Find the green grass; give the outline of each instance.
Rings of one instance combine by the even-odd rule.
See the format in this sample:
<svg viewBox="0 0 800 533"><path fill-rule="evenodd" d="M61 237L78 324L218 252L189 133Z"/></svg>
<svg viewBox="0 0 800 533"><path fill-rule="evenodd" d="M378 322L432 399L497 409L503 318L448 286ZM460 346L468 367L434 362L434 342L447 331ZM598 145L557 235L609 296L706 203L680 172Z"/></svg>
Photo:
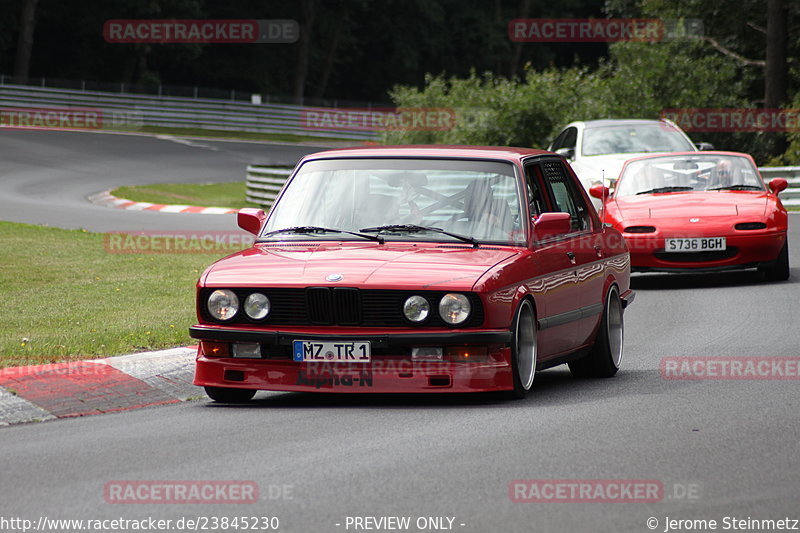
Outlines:
<svg viewBox="0 0 800 533"><path fill-rule="evenodd" d="M257 205L246 201L246 182L233 182L231 183L197 184L160 184L137 186L128 186L120 187L111 191L112 195L134 201L161 204L181 204L198 206L239 208L246 207L258 207Z"/></svg>
<svg viewBox="0 0 800 533"><path fill-rule="evenodd" d="M111 253L106 250L104 235L77 230L65 230L0 221L0 240L3 244L3 252L0 256L0 301L4 302L0 325L0 367L15 366L92 358L192 344L187 328L195 322L194 286L204 268L228 252L155 254Z"/></svg>

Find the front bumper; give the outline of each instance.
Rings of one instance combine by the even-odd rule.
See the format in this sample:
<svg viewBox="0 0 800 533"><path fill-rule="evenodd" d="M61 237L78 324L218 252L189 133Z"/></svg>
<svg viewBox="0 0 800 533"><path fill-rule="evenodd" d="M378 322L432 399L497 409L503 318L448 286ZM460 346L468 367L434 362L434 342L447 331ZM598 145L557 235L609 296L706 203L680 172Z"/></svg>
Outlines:
<svg viewBox="0 0 800 533"><path fill-rule="evenodd" d="M369 341L380 354L374 355L370 363L332 362L297 362L287 359L218 357L203 353L203 342L199 345L194 385L278 391L356 393L382 392L387 393L469 392L513 390L510 347L512 336L510 331L463 331L419 333L368 334L314 333L236 329L200 325L190 328L191 337L202 341L262 343L262 351L284 351L295 340L354 340ZM409 348L414 345L427 346L466 346L473 345L492 346L486 358L479 362L428 361L412 360L408 354Z"/></svg>
<svg viewBox="0 0 800 533"><path fill-rule="evenodd" d="M665 241L671 235L625 234L625 239L630 251L632 270L641 272L654 271L676 272L681 271L718 271L757 267L775 261L786 239L786 233L753 233L749 234L692 235L688 237L725 237L727 250L723 253L664 253Z"/></svg>

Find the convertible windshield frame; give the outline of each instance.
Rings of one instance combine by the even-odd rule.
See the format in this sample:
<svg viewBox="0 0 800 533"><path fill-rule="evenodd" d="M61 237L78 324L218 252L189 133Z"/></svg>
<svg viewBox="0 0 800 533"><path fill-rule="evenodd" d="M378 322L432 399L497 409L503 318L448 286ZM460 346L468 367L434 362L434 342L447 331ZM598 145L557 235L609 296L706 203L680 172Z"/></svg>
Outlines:
<svg viewBox="0 0 800 533"><path fill-rule="evenodd" d="M439 228L444 232L391 232L380 235L387 242L406 241L410 242L465 243L460 237L465 237L481 244L519 246L526 246L528 238L521 174L515 160L502 158L445 156L435 157L383 155L345 157L315 158L303 162L297 167L276 199L256 242L295 241L337 241L364 240L344 233L336 234L332 232L292 233L279 231L294 226L317 226L361 233L361 228L390 225L407 224Z"/></svg>
<svg viewBox="0 0 800 533"><path fill-rule="evenodd" d="M617 182L614 197L620 198L630 196L676 192L706 192L745 191L761 193L766 190L763 180L752 160L745 155L729 153L697 152L698 153L668 154L632 159L626 163Z"/></svg>

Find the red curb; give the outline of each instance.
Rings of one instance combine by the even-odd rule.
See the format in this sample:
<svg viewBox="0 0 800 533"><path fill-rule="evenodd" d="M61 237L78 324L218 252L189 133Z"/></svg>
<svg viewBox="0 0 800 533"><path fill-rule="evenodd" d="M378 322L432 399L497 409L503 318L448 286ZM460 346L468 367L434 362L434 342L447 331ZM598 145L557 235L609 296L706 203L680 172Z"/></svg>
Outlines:
<svg viewBox="0 0 800 533"><path fill-rule="evenodd" d="M142 211L158 212L165 211L172 213L190 213L213 214L236 214L238 209L222 207L187 206L180 204L156 204L145 202L137 202L130 200L116 197L110 194L110 190L87 197L89 201L95 204L118 209L136 209Z"/></svg>
<svg viewBox="0 0 800 533"><path fill-rule="evenodd" d="M153 405L176 403L181 401L142 381L103 363L79 361L74 362L12 368L0 369L0 386L10 389L19 397L38 406L59 418L90 415L138 408Z"/></svg>
<svg viewBox="0 0 800 533"><path fill-rule="evenodd" d="M190 206L185 209L182 210L181 213L197 213L201 212L205 209L204 207L194 206Z"/></svg>

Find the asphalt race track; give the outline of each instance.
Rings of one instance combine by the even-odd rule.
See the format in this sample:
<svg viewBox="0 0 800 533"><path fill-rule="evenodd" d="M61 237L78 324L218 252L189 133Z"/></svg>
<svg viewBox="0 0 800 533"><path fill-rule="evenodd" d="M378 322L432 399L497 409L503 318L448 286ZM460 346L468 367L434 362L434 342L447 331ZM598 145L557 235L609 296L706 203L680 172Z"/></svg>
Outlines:
<svg viewBox="0 0 800 533"><path fill-rule="evenodd" d="M147 213L111 209L86 203L87 196L123 185L162 183L244 181L248 164L294 165L302 155L326 149L322 147L239 142L176 139L170 137L28 130L0 132L0 219L4 220L49 225L73 229L82 228L93 231L162 230L227 230L236 224L227 216Z"/></svg>
<svg viewBox="0 0 800 533"><path fill-rule="evenodd" d="M250 406L220 406L204 400L121 413L0 428L2 516L88 519L277 516L283 532L346 532L346 517L394 516L455 518L451 529L466 532L664 532L666 519L714 519L721 531L724 519L800 519L800 398L797 380L669 380L659 370L663 358L735 356L800 358L800 329L797 325L800 296L800 216L790 216L791 280L766 284L751 272L707 275L635 275L636 300L626 314L624 367L614 379L575 381L564 367L537 373L533 393L522 401L506 402L494 395L444 396L341 396L261 392ZM217 151L146 137L29 132L0 135L0 218L70 227L129 229L132 224L144 229L166 222L197 224L193 216L121 212L82 204L84 196L124 182L241 180L244 166L255 157L294 159L307 148L209 142ZM122 480L253 480L260 488L260 502L250 504L110 504L104 497L104 484ZM518 480L656 480L665 487L660 501L645 503L513 503L509 496L509 483Z"/></svg>

